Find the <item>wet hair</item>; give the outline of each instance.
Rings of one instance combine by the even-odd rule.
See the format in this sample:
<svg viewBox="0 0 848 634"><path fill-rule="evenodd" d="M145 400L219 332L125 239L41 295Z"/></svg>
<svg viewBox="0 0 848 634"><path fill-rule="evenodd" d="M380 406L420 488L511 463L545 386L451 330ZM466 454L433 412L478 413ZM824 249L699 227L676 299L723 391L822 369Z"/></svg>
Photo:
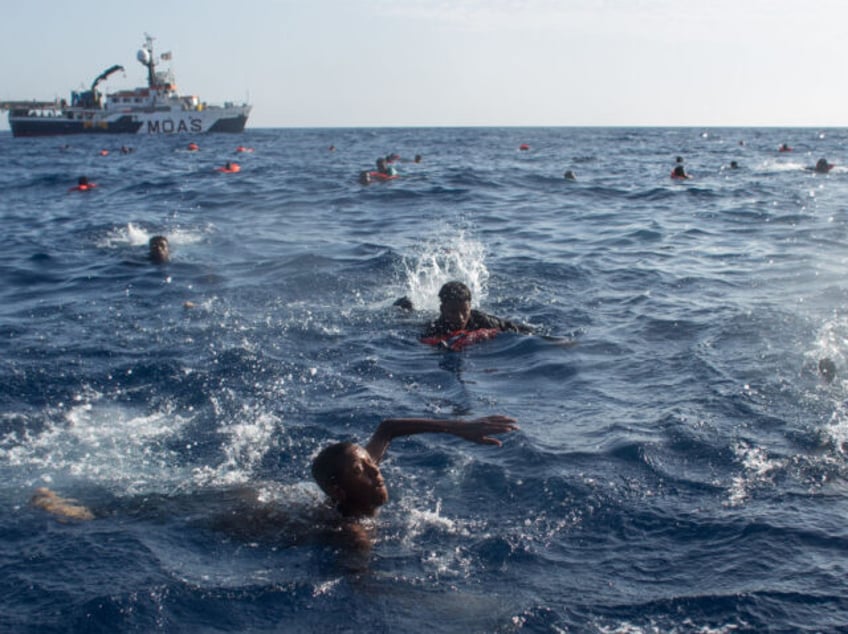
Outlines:
<svg viewBox="0 0 848 634"><path fill-rule="evenodd" d="M472 296L469 287L463 283L458 281L452 281L444 284L441 288L438 295L440 300L443 302L450 301L471 301Z"/></svg>
<svg viewBox="0 0 848 634"><path fill-rule="evenodd" d="M345 459L355 444L351 442L339 442L324 448L319 453L313 460L311 470L312 475L319 487L328 495L332 498L331 487L338 482L341 477L346 460Z"/></svg>
<svg viewBox="0 0 848 634"><path fill-rule="evenodd" d="M88 183L88 178L85 176L80 176L78 179L78 185L87 185Z"/></svg>

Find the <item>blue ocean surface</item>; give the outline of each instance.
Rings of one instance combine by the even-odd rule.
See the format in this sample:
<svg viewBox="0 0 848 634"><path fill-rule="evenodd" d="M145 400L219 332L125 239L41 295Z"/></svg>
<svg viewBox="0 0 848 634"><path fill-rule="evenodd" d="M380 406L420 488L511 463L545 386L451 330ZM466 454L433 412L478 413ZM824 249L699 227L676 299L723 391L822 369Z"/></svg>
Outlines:
<svg viewBox="0 0 848 634"><path fill-rule="evenodd" d="M57 632L839 632L848 626L848 131L833 129L410 128L406 129L254 129L237 136L0 138L0 219L0 504L0 632ZM391 500L367 526L374 544L363 552L321 537L316 512L327 504L310 475L310 460L328 442L365 442L383 417L473 418L490 414L513 415L521 426L496 448L438 434L396 439L383 464ZM420 327L438 313L438 287L456 278L471 286L477 308L534 326L536 335L508 333L456 353L419 343ZM64 521L29 504L38 486L77 500L96 515L91 521ZM399 154L398 180L362 186L356 175L390 152ZM147 240L158 233L169 237L173 262L158 267L147 260ZM264 503L265 521L243 505L242 491L255 491ZM817 368L823 357L835 362L836 378L827 383ZM69 192L81 174L99 185L91 192ZM836 164L827 175L808 170L821 156ZM693 179L669 178L678 155ZM392 306L404 294L415 303L411 314ZM242 165L235 175L215 171L229 159Z"/></svg>

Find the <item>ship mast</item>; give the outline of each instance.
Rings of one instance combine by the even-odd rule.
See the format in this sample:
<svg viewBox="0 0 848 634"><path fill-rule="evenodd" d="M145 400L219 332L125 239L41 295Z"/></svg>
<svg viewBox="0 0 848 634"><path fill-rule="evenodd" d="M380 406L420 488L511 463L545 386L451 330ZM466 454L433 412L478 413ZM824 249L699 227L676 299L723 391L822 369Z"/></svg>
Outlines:
<svg viewBox="0 0 848 634"><path fill-rule="evenodd" d="M148 84L149 88L154 90L157 88L157 84L155 74L155 67L156 63L153 48L153 37L146 33L145 34L145 43L142 48L138 52L137 58L140 63L147 67L148 71Z"/></svg>

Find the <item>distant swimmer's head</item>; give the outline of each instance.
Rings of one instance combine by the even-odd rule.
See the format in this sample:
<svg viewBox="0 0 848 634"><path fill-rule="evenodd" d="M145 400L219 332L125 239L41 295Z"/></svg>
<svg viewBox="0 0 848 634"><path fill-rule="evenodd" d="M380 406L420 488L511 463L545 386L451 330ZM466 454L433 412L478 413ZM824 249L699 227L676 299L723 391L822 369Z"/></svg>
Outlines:
<svg viewBox="0 0 848 634"><path fill-rule="evenodd" d="M572 181L577 181L575 173L571 170L567 170L564 174L564 178L567 180Z"/></svg>
<svg viewBox="0 0 848 634"><path fill-rule="evenodd" d="M676 163L681 164L683 163L683 157L681 156L677 156L675 160Z"/></svg>
<svg viewBox="0 0 848 634"><path fill-rule="evenodd" d="M397 299L392 305L404 311L414 311L414 306L411 300L406 295Z"/></svg>
<svg viewBox="0 0 848 634"><path fill-rule="evenodd" d="M360 172L358 179L360 184L366 185L371 183L372 181L370 172L364 170Z"/></svg>
<svg viewBox="0 0 848 634"><path fill-rule="evenodd" d="M827 173L832 167L825 158L820 158L817 162L815 167L815 171L821 173Z"/></svg>
<svg viewBox="0 0 848 634"><path fill-rule="evenodd" d="M348 442L343 442L328 446L317 455L312 464L312 475L319 486L336 504L340 512L346 516L370 516L375 514L379 507L388 502L388 493L379 467L370 454L361 446Z"/></svg>
<svg viewBox="0 0 848 634"><path fill-rule="evenodd" d="M819 371L824 381L830 383L834 380L836 373L836 364L829 358L822 358L818 364Z"/></svg>
<svg viewBox="0 0 848 634"><path fill-rule="evenodd" d="M452 331L464 329L471 316L471 292L467 285L458 281L452 281L443 285L439 292L441 321Z"/></svg>
<svg viewBox="0 0 848 634"><path fill-rule="evenodd" d="M421 154L416 154L414 158L414 162L416 163L420 163L422 161L422 157Z"/></svg>
<svg viewBox="0 0 848 634"><path fill-rule="evenodd" d="M151 261L156 264L163 264L169 262L170 258L169 245L167 238L164 236L158 235L150 238L149 243L149 252Z"/></svg>
<svg viewBox="0 0 848 634"><path fill-rule="evenodd" d="M737 161L734 160L730 162L730 168L733 169L737 169L739 166Z"/></svg>
<svg viewBox="0 0 848 634"><path fill-rule="evenodd" d="M85 176L80 176L78 179L78 186L88 186L89 184L88 178Z"/></svg>

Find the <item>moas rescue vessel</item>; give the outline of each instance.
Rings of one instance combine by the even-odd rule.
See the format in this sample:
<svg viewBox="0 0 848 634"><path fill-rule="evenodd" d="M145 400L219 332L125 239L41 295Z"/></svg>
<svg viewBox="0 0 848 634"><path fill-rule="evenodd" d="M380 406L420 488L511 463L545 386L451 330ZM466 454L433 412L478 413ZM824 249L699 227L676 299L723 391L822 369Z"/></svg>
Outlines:
<svg viewBox="0 0 848 634"><path fill-rule="evenodd" d="M196 96L180 96L171 69L157 70L158 63L171 60L171 52L162 53L158 59L154 53L152 36L146 35L146 41L137 54L138 61L147 68L147 86L115 92L104 97L97 89L98 84L115 72L125 70L121 65L114 65L102 72L93 82L90 89L71 93L70 104L64 99L51 101L14 101L0 102L0 110L9 110L9 124L14 137L47 136L51 135L128 133L137 134L163 134L219 132L239 133L244 130L251 108L247 103L215 105L204 103Z"/></svg>

